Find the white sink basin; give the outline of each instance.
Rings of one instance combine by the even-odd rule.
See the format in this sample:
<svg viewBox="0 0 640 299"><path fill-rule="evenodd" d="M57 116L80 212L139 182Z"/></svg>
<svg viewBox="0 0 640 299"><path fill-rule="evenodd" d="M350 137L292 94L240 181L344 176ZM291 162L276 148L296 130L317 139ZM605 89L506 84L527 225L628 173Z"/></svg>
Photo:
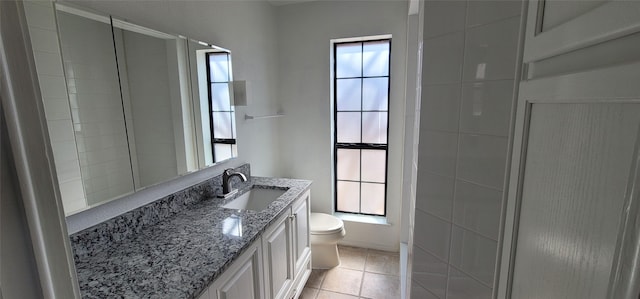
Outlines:
<svg viewBox="0 0 640 299"><path fill-rule="evenodd" d="M222 206L222 207L230 209L251 210L260 211L267 207L270 203L278 199L281 195L288 190L276 189L272 189L254 188L234 199L228 203Z"/></svg>

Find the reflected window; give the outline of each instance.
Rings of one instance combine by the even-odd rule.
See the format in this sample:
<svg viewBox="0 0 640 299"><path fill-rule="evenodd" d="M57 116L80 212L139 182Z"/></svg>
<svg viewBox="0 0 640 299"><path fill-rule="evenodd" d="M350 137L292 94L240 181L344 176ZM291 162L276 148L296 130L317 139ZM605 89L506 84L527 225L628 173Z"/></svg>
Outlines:
<svg viewBox="0 0 640 299"><path fill-rule="evenodd" d="M231 80L230 65L230 54L226 52L208 52L206 56L208 91L209 111L211 139L213 154L213 161L222 161L237 156L236 134L235 129L235 116L234 107L231 102L230 89Z"/></svg>
<svg viewBox="0 0 640 299"><path fill-rule="evenodd" d="M231 215L223 220L223 225L222 229L224 235L236 237L242 237L243 235L242 219L240 216L236 215Z"/></svg>
<svg viewBox="0 0 640 299"><path fill-rule="evenodd" d="M335 186L335 209L339 212L382 216L386 215L386 196L388 121L390 69L390 39L352 42L334 43L334 122Z"/></svg>

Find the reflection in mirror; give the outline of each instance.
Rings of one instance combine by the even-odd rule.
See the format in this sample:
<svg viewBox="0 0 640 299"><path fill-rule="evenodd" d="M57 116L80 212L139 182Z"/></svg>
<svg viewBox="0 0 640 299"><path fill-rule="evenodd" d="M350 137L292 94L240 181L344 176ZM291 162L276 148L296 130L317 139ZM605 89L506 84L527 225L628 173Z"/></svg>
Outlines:
<svg viewBox="0 0 640 299"><path fill-rule="evenodd" d="M195 139L191 114L188 99L189 84L184 76L180 76L181 70L186 68L184 40L169 35L115 19L113 19L114 42L116 50L128 140L131 164L136 190L170 179L187 172L197 170L197 160L194 143Z"/></svg>
<svg viewBox="0 0 640 299"><path fill-rule="evenodd" d="M60 187L63 198L65 213L69 213L134 191L134 184L129 155L129 151L117 70L110 18L58 5L58 27L62 50L62 56L67 85L68 101L58 103L60 110L70 106L73 128L68 130L68 138L52 143L58 173L69 173L68 181L81 176L82 184L71 191L65 189L65 178L60 179ZM79 168L69 172L66 167L75 167L73 160L77 155L79 162Z"/></svg>
<svg viewBox="0 0 640 299"><path fill-rule="evenodd" d="M69 215L140 190L147 187L237 156L235 118L231 85L232 80L231 55L228 50L164 33L65 4L56 3L58 33L61 46L61 58L52 54L51 60L62 59L67 89L54 94L43 94L46 115L63 115L48 122L55 162L65 213ZM52 62L35 61L37 65L42 62L48 68Z"/></svg>
<svg viewBox="0 0 640 299"><path fill-rule="evenodd" d="M192 91L194 107L194 113L200 120L195 122L196 129L198 154L200 167L205 167L237 156L235 113L231 88L232 82L231 53L227 50L196 41L190 41L188 45L191 74Z"/></svg>

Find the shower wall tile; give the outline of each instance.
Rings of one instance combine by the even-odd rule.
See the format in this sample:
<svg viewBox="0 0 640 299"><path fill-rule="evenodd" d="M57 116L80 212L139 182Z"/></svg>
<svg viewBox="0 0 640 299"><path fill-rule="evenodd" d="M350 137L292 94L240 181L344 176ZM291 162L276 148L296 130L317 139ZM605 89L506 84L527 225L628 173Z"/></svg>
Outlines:
<svg viewBox="0 0 640 299"><path fill-rule="evenodd" d="M520 15L522 3L522 1L514 0L473 0L468 2L467 19L466 26L471 27L481 25L500 20Z"/></svg>
<svg viewBox="0 0 640 299"><path fill-rule="evenodd" d="M514 80L502 80L500 81L489 81L463 84L462 89L462 101L460 113L460 131L466 133L485 134L499 136L508 136L514 87Z"/></svg>
<svg viewBox="0 0 640 299"><path fill-rule="evenodd" d="M503 188L507 155L507 137L501 137L482 135L460 134L460 150L458 158L457 171L457 176L462 179L500 190L504 189Z"/></svg>
<svg viewBox="0 0 640 299"><path fill-rule="evenodd" d="M493 277L495 268L497 245L497 241L481 236L473 232L454 225L452 230L451 245L450 264L488 285L492 285L494 281Z"/></svg>
<svg viewBox="0 0 640 299"><path fill-rule="evenodd" d="M458 180L455 185L455 195L453 207L453 222L458 225L479 233L495 240L498 240L501 214L502 200L503 192L492 189L464 181Z"/></svg>
<svg viewBox="0 0 640 299"><path fill-rule="evenodd" d="M435 295L439 298L445 298L446 290L448 265L433 255L420 248L415 248L413 258L413 271L412 280L419 285ZM418 299L423 297L414 297Z"/></svg>
<svg viewBox="0 0 640 299"><path fill-rule="evenodd" d="M492 289L482 284L465 274L450 266L449 281L447 292L447 299L467 299L471 298L478 299L490 299L492 295Z"/></svg>
<svg viewBox="0 0 640 299"><path fill-rule="evenodd" d="M414 233L414 260L412 293L419 298L491 298L502 204L511 118L513 105L519 36L521 0L464 0L460 1L425 1L424 6L423 49L421 90L422 96L419 110L420 121L417 164Z"/></svg>
<svg viewBox="0 0 640 299"><path fill-rule="evenodd" d="M449 257L449 242L450 238L451 224L448 222L438 218L416 208L415 215L415 226L421 229L417 232L414 232L414 244L426 250L442 260L447 261Z"/></svg>
<svg viewBox="0 0 640 299"><path fill-rule="evenodd" d="M422 116L424 120L420 122L421 130L433 130L453 132L457 132L459 120L458 116L460 108L461 96L460 84L456 83L452 84L432 85L425 86L422 90L424 110L426 114Z"/></svg>
<svg viewBox="0 0 640 299"><path fill-rule="evenodd" d="M455 168L458 137L458 134L454 133L430 131L426 130L420 130L420 135L419 154L420 158L418 163L419 169L423 168L428 171L441 175L451 177L455 176Z"/></svg>
<svg viewBox="0 0 640 299"><path fill-rule="evenodd" d="M508 19L472 28L467 31L465 40L464 69L463 78L465 82L489 80L513 79L515 75L515 69L517 54L519 27L519 17L514 17Z"/></svg>
<svg viewBox="0 0 640 299"><path fill-rule="evenodd" d="M416 208L429 212L444 219L451 220L451 213L453 204L454 190L454 179L450 177L446 177L434 174L425 170L424 168L420 168L417 175L419 181L424 182L416 187Z"/></svg>
<svg viewBox="0 0 640 299"><path fill-rule="evenodd" d="M460 82L462 69L464 50L465 37L464 32L458 32L425 40L423 46L424 51L423 68L422 75L423 73L423 90L425 85L439 84Z"/></svg>
<svg viewBox="0 0 640 299"><path fill-rule="evenodd" d="M423 33L425 38L432 37L464 30L465 26L466 2L464 1L425 1L424 16L424 29Z"/></svg>

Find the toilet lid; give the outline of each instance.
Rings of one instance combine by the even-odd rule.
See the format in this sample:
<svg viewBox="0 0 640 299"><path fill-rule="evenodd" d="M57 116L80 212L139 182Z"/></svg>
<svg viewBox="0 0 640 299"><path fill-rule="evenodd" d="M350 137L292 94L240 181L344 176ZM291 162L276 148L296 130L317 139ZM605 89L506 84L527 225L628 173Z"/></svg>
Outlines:
<svg viewBox="0 0 640 299"><path fill-rule="evenodd" d="M310 229L311 233L318 234L327 234L334 233L343 229L343 221L336 217L328 214L320 213L311 213L310 218Z"/></svg>

